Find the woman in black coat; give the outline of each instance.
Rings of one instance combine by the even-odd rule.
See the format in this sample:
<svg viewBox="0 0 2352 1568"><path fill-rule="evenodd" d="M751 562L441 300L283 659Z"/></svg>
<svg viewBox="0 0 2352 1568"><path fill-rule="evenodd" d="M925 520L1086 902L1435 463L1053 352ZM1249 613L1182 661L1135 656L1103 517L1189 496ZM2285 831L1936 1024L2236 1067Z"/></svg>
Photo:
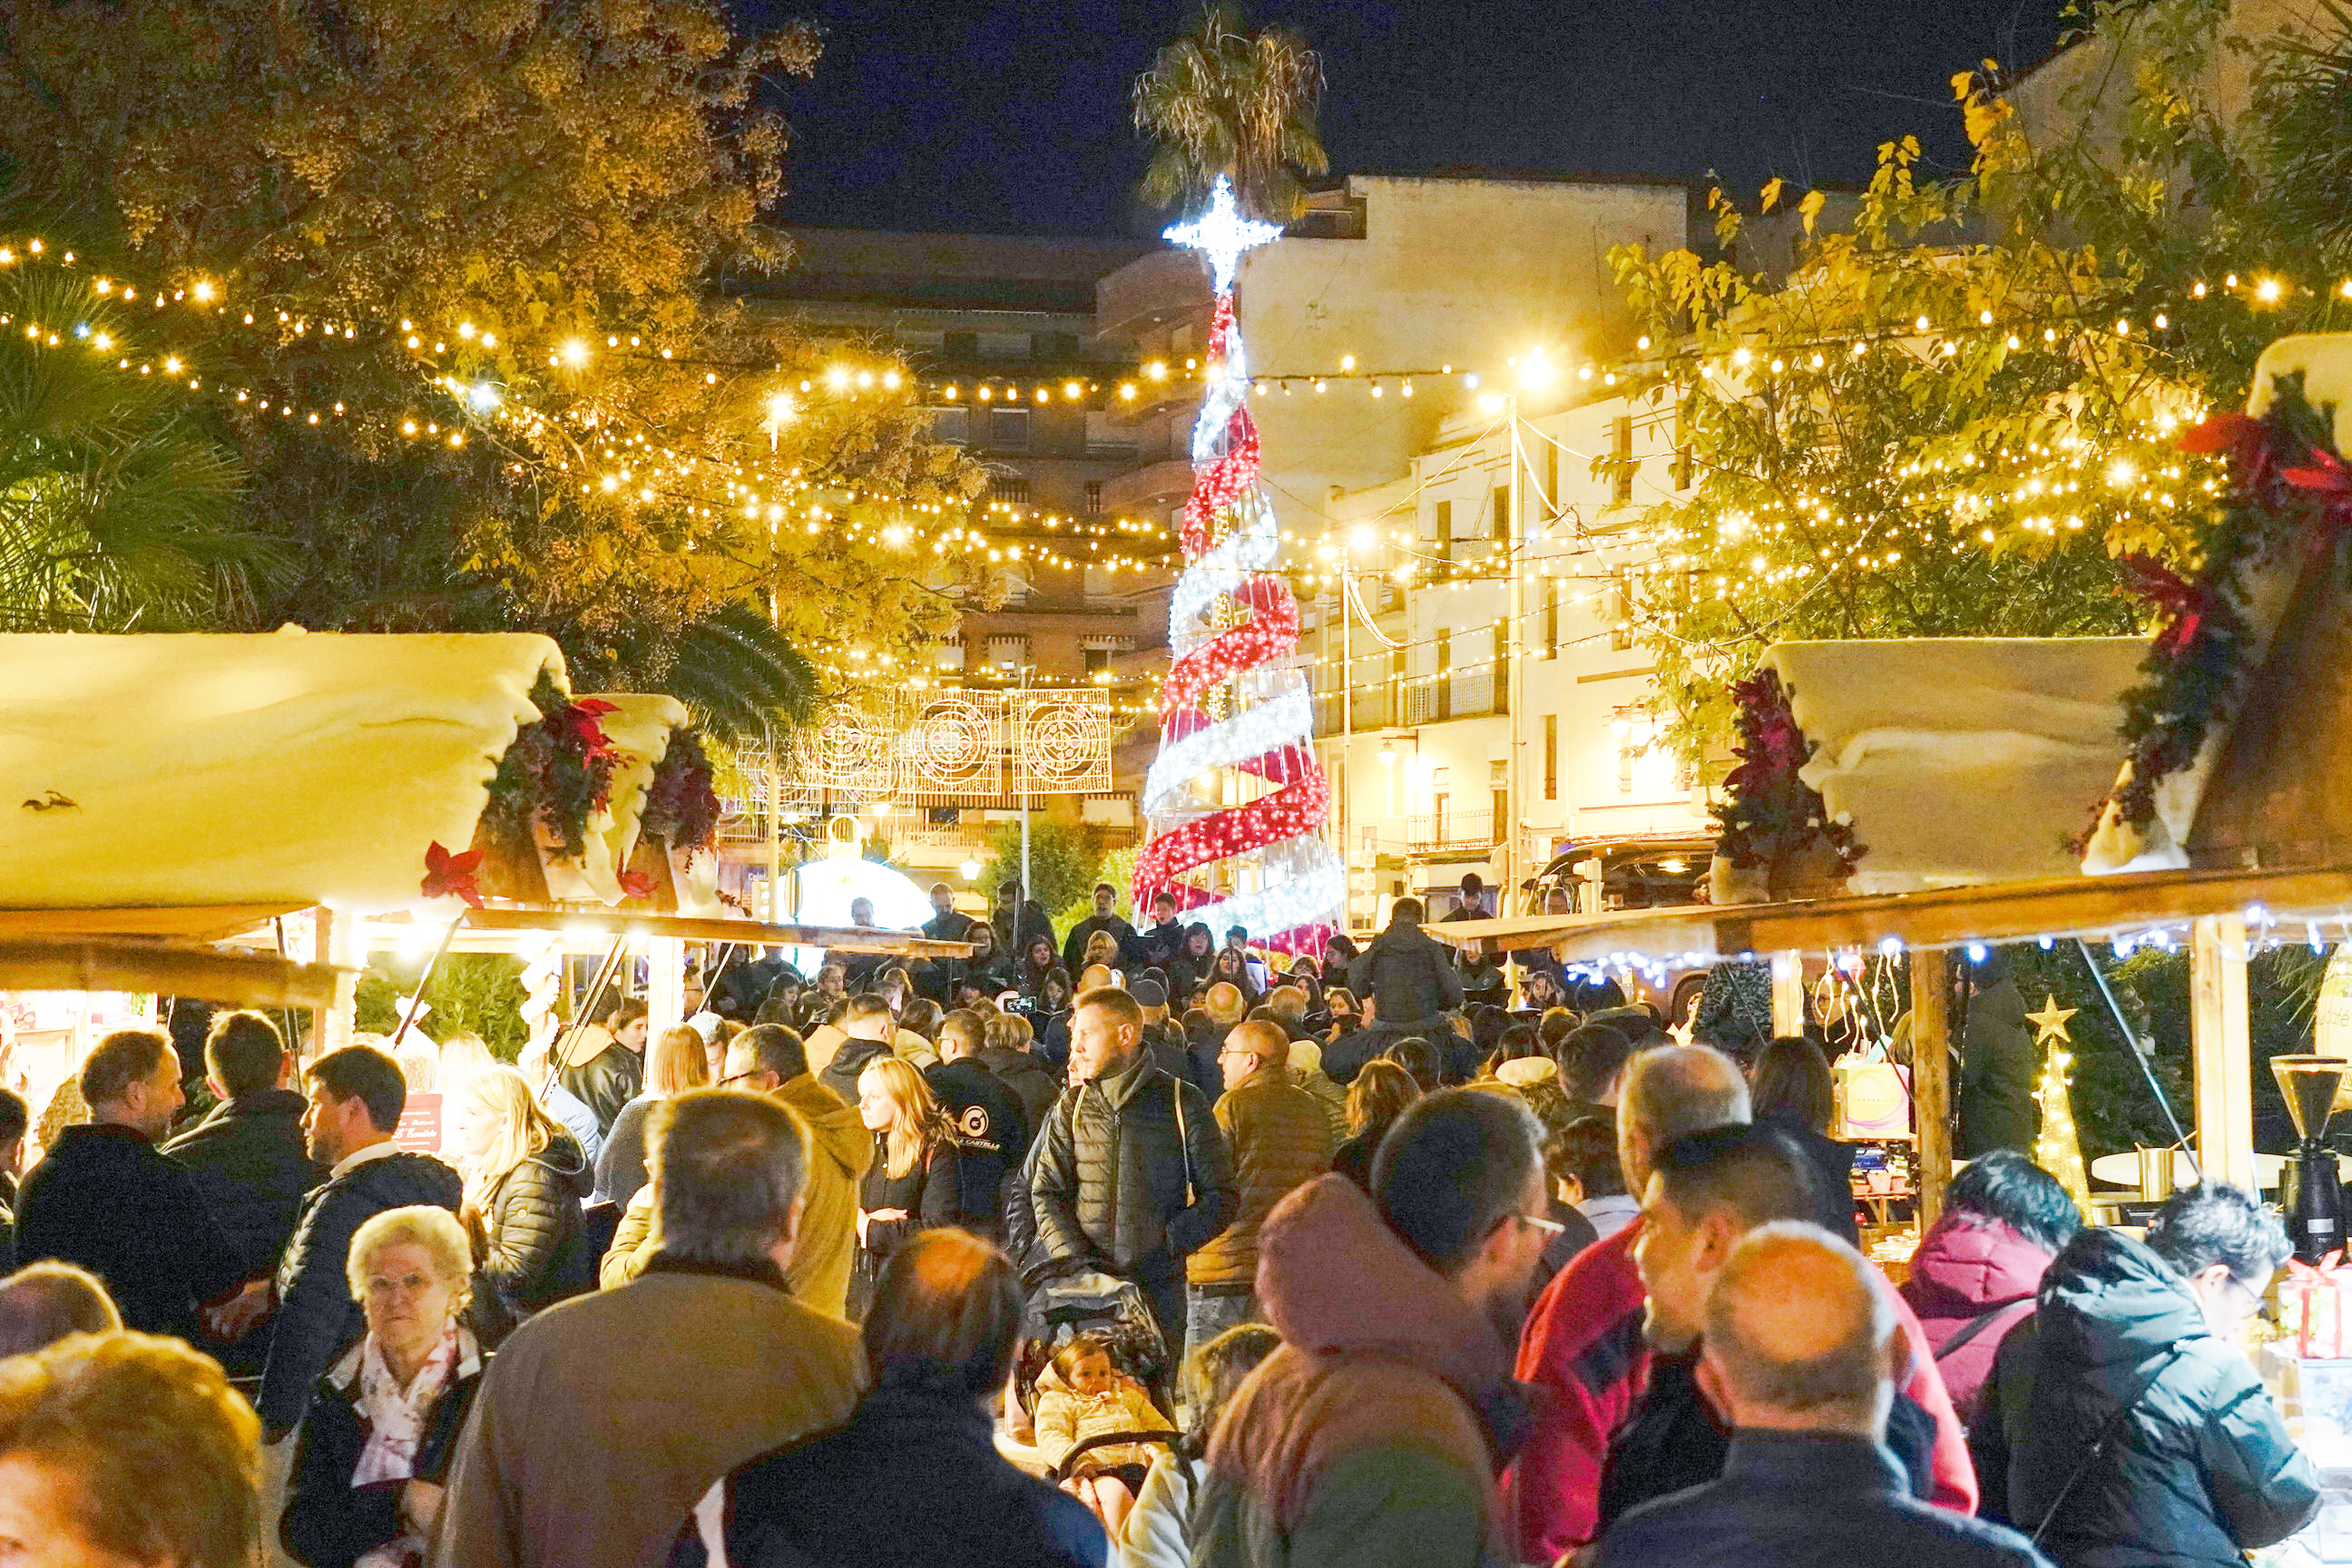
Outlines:
<svg viewBox="0 0 2352 1568"><path fill-rule="evenodd" d="M288 1555L310 1568L349 1568L370 1552L404 1565L421 1563L457 1440L480 1380L484 1357L462 1321L471 1263L467 1237L453 1214L435 1206L388 1209L362 1224L353 1237L349 1261L350 1283L363 1310L368 1331L319 1380L302 1421L278 1535Z"/></svg>
<svg viewBox="0 0 2352 1568"><path fill-rule="evenodd" d="M901 1244L923 1229L967 1224L978 1230L1000 1216L993 1214L964 1215L956 1131L920 1073L902 1058L886 1053L868 1062L858 1076L858 1106L862 1121L876 1136L876 1154L862 1180L856 1220L859 1245L847 1300L850 1318L860 1321L875 1299L875 1286L889 1258Z"/></svg>
<svg viewBox="0 0 2352 1568"><path fill-rule="evenodd" d="M466 1173L464 1215L477 1234L478 1279L471 1322L486 1345L493 1347L536 1310L593 1289L595 1261L585 1232L583 1202L593 1187L593 1174L576 1142L538 1107L520 1072L501 1067L478 1075L457 1099L452 1123L453 1146Z"/></svg>

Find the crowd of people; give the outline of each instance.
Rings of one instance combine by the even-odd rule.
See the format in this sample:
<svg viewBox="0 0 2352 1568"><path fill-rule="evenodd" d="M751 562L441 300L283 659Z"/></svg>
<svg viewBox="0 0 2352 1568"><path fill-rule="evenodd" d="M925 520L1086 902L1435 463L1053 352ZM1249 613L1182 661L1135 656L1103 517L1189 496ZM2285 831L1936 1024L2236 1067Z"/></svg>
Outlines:
<svg viewBox="0 0 2352 1568"><path fill-rule="evenodd" d="M243 1568L265 1541L309 1568L638 1568L645 1564L1110 1563L1149 1568L1348 1564L2229 1564L2309 1523L2321 1494L2236 1338L2289 1251L2279 1220L2248 1194L2213 1183L2177 1194L2137 1236L2087 1226L2061 1185L2016 1148L1985 1147L1960 1174L1898 1289L1858 1250L1855 1202L1820 1040L1775 1037L1728 982L1681 1029L1604 985L1539 969L1515 1009L1404 900L1364 949L1286 959L1158 907L1137 931L1108 886L1063 937L1010 885L985 922L940 905L929 934L973 943L968 961L835 954L809 977L756 954L697 978L687 1021L622 1000L517 1068L460 1037L443 1046L440 1153L394 1142L415 1071L364 1042L298 1062L263 1015L219 1014L204 1042L205 1113L193 1118L172 1039L150 1029L108 1035L76 1079L88 1120L63 1126L7 1198L16 1271L0 1282L0 1542L36 1561ZM21 1166L27 1107L2 1097L0 1164Z"/></svg>

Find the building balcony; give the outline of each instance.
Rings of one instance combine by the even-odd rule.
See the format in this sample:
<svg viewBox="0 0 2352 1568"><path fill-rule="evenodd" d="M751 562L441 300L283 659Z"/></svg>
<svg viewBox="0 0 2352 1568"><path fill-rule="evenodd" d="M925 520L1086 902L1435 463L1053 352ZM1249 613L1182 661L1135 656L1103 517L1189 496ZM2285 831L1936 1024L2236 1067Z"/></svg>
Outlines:
<svg viewBox="0 0 2352 1568"><path fill-rule="evenodd" d="M1193 490L1195 480L1192 466L1187 459L1171 459L1147 465L1103 481L1102 508L1112 514L1160 514L1182 502Z"/></svg>
<svg viewBox="0 0 2352 1568"><path fill-rule="evenodd" d="M1426 677L1356 688L1351 705L1344 705L1339 691L1325 690L1315 693L1314 721L1318 736L1336 736L1348 731L1350 720L1355 733L1503 715L1508 712L1507 676L1498 668L1489 667L1457 672L1443 678Z"/></svg>
<svg viewBox="0 0 2352 1568"><path fill-rule="evenodd" d="M1213 306L1208 277L1196 251L1173 248L1150 252L1102 278L1096 286L1096 316L1098 334L1107 339L1132 341L1138 334L1176 321L1206 321Z"/></svg>
<svg viewBox="0 0 2352 1568"><path fill-rule="evenodd" d="M1408 852L1419 855L1438 855L1449 853L1486 853L1496 845L1492 812L1440 812L1404 817Z"/></svg>

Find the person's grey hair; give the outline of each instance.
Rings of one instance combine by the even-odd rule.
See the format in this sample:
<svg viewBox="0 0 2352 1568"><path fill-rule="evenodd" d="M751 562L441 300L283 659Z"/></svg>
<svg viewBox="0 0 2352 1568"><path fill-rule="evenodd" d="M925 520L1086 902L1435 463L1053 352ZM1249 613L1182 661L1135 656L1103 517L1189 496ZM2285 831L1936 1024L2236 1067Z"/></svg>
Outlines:
<svg viewBox="0 0 2352 1568"><path fill-rule="evenodd" d="M353 1234L346 1258L347 1279L353 1300L364 1301L367 1271L374 1255L388 1246L413 1245L427 1252L439 1280L463 1294L473 1272L471 1248L465 1228L452 1211L435 1205L420 1205L383 1210L365 1220Z"/></svg>
<svg viewBox="0 0 2352 1568"><path fill-rule="evenodd" d="M1654 1146L1660 1148L1688 1133L1751 1121L1748 1083L1737 1064L1727 1054L1706 1046L1663 1047L1636 1054L1627 1065L1620 1099L1621 1115L1646 1134Z"/></svg>
<svg viewBox="0 0 2352 1568"><path fill-rule="evenodd" d="M26 1266L0 1280L0 1358L30 1353L75 1333L110 1333L121 1331L123 1326L114 1303L100 1279L83 1268L58 1260L43 1260Z"/></svg>
<svg viewBox="0 0 2352 1568"><path fill-rule="evenodd" d="M1848 1422L1870 1420L1889 1378L1887 1348L1897 1321L1886 1289L1860 1252L1815 1224L1780 1220L1753 1229L1735 1246L1711 1288L1705 1311L1702 1342L1741 1398L1777 1411ZM1760 1342L1752 1331L1759 1309L1817 1323L1834 1322L1845 1330L1835 1341L1810 1356L1790 1358L1784 1348ZM1791 1289L1791 1267L1810 1269L1813 1289Z"/></svg>
<svg viewBox="0 0 2352 1568"><path fill-rule="evenodd" d="M655 1189L658 1245L667 1255L709 1263L743 1264L764 1260L787 1232L793 1206L803 1193L807 1164L807 1133L794 1111L772 1098L724 1089L693 1090L656 1105L647 1117L648 1165Z"/></svg>

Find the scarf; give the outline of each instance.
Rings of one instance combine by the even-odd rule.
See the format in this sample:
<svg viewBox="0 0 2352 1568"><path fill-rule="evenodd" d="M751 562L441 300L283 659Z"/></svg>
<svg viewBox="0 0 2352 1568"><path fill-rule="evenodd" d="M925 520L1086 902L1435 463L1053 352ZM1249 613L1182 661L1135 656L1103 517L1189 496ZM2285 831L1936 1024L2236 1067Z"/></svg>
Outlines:
<svg viewBox="0 0 2352 1568"><path fill-rule="evenodd" d="M364 1339L358 1375L357 1409L367 1435L352 1475L353 1487L414 1479L416 1452L432 1410L453 1380L460 1352L460 1329L453 1320L404 1389L400 1388L373 1334ZM426 1545L422 1539L405 1531L399 1536L360 1555L353 1568L422 1568Z"/></svg>

